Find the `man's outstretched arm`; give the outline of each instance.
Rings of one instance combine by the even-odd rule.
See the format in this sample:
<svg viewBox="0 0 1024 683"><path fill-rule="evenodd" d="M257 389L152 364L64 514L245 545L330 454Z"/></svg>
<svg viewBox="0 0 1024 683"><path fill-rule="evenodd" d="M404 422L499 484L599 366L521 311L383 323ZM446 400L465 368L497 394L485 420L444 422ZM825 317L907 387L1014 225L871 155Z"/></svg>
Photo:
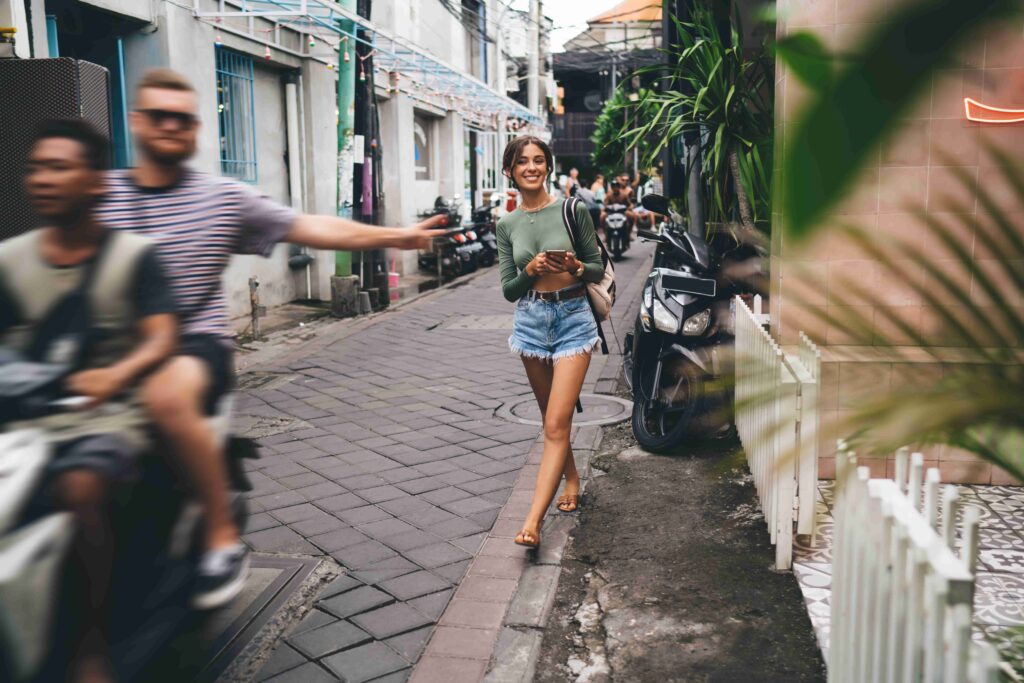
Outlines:
<svg viewBox="0 0 1024 683"><path fill-rule="evenodd" d="M305 214L297 217L284 237L284 241L319 249L358 251L381 248L414 249L425 249L429 247L433 238L443 235L445 231L437 228L445 224L446 217L436 216L407 228L392 228L369 225L338 217Z"/></svg>

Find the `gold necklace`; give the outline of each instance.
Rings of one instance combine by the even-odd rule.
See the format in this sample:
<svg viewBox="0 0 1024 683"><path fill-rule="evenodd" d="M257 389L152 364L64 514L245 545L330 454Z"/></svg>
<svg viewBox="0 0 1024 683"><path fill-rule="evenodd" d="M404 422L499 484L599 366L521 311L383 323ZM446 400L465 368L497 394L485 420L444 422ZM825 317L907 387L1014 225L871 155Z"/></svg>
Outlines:
<svg viewBox="0 0 1024 683"><path fill-rule="evenodd" d="M542 206L532 209L525 206L526 205L521 206L525 214L529 217L529 221L531 224L535 223L535 217L537 212L544 209L553 204L556 198L549 195L549 200Z"/></svg>

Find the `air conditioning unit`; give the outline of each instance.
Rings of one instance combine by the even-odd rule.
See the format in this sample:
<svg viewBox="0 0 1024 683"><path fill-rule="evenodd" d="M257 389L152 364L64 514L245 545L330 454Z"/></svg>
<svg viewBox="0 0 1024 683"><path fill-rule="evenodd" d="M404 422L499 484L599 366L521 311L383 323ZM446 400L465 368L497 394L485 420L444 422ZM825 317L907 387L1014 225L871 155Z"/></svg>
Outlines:
<svg viewBox="0 0 1024 683"><path fill-rule="evenodd" d="M4 221L0 221L0 240L16 236L38 226L38 220L23 191L24 165L34 131L43 120L54 118L74 118L87 120L109 139L111 132L109 100L109 75L107 69L89 62L68 58L48 59L0 59L0 180L0 204L3 208Z"/></svg>

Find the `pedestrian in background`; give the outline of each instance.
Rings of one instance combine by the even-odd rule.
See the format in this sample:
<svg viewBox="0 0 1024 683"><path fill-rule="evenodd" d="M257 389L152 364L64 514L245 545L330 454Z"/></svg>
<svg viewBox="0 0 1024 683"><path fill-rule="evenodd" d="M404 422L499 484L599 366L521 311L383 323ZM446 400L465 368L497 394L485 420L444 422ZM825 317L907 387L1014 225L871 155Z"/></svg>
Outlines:
<svg viewBox="0 0 1024 683"><path fill-rule="evenodd" d="M538 547L543 518L563 478L566 483L557 508L565 513L577 510L580 481L569 443L573 414L594 349L600 345L599 329L587 299L586 282L600 282L605 271L590 213L577 202L575 218L578 226L575 249L562 215L567 198L549 195L545 184L553 169L553 156L548 144L531 135L512 139L503 153L503 172L522 195L521 206L498 221L497 232L501 281L505 299L517 302L509 346L521 358L543 418L544 448L532 504L521 531L514 540L519 546Z"/></svg>
<svg viewBox="0 0 1024 683"><path fill-rule="evenodd" d="M569 175L563 189L566 197L574 197L581 186L578 176L579 176L579 172L577 168L570 168Z"/></svg>

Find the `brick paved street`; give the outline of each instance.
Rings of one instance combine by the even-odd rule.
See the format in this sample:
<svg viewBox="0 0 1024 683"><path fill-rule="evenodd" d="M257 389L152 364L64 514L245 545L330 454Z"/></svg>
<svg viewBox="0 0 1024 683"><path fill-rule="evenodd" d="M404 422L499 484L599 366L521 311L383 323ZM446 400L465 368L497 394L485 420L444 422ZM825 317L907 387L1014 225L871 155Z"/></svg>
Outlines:
<svg viewBox="0 0 1024 683"><path fill-rule="evenodd" d="M509 422L493 415L499 406L531 395L520 361L506 351L513 307L501 297L496 268L475 278L370 320L340 321L322 326L315 337L265 358L242 359L242 391L237 409L239 428L270 435L259 438L263 456L250 473L255 488L250 497L253 512L244 539L256 553L331 557L347 572L321 591L314 608L280 642L256 679L279 681L405 681L469 566L501 513L539 432L539 427ZM510 597L516 582L494 578L471 587L486 599ZM648 263L642 246L617 271L621 283L631 279ZM452 651L479 649L488 656L492 644L455 641L434 644ZM591 375L602 373L603 359L596 356Z"/></svg>

